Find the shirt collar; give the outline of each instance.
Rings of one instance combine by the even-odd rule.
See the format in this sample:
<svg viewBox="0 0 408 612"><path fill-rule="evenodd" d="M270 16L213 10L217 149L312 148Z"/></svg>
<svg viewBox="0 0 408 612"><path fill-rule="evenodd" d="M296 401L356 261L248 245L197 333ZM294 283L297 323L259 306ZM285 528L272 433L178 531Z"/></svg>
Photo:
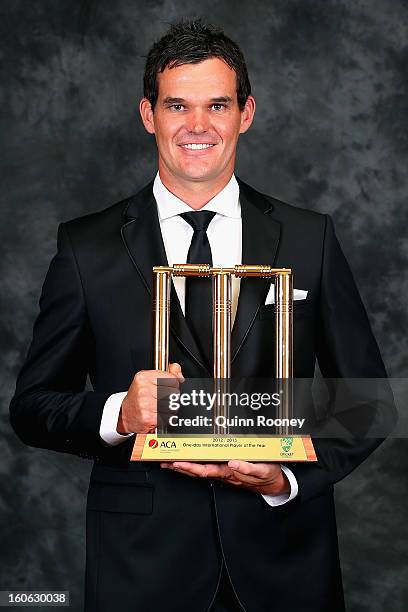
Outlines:
<svg viewBox="0 0 408 612"><path fill-rule="evenodd" d="M241 213L239 199L239 186L234 174L233 174L230 180L222 190L200 210L205 210L212 211L225 216L233 218L241 218ZM192 211L191 207L169 191L164 185L161 180L158 172L155 178L153 186L153 194L156 199L160 221L179 215L182 213Z"/></svg>

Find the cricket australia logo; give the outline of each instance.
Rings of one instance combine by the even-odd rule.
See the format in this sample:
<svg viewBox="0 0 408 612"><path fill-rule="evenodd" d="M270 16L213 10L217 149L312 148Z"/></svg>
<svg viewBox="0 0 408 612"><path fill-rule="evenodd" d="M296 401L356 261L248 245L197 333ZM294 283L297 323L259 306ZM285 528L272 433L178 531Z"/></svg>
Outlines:
<svg viewBox="0 0 408 612"><path fill-rule="evenodd" d="M294 454L290 452L292 447L293 442L293 438L291 437L283 437L285 438L281 438L281 443L282 455L284 454L287 456Z"/></svg>

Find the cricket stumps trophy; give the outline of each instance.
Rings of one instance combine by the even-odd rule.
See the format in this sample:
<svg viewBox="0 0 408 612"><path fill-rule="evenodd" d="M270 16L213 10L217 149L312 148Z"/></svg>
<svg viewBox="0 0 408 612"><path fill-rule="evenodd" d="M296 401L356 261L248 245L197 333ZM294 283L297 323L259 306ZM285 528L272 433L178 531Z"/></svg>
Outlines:
<svg viewBox="0 0 408 612"><path fill-rule="evenodd" d="M275 378L286 388L276 412L283 422L290 422L293 408L292 382L293 376L293 279L291 270L263 265L238 265L227 268L218 268L203 264L179 264L171 266L158 266L153 268L152 316L153 320L153 369L167 371L169 363L169 333L171 276L212 277L212 288L214 380L213 388L217 398L213 410L214 424L218 421L217 417L229 415L230 406L225 399L228 395L231 372L231 313L232 277L268 277L275 280ZM286 426L278 429L276 435L230 434L226 430L215 425L212 433L178 434L168 434L164 431L150 434L137 434L131 458L138 461L227 461L233 459L252 461L317 461L311 437L306 435L292 435L291 429Z"/></svg>

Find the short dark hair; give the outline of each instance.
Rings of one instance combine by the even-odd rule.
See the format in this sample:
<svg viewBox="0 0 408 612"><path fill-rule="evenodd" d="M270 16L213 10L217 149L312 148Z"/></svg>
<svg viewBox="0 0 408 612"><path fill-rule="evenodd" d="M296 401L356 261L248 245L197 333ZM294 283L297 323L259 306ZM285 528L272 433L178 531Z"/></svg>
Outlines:
<svg viewBox="0 0 408 612"><path fill-rule="evenodd" d="M147 55L144 77L144 95L150 102L154 110L158 95L158 87L157 76L159 72L163 72L166 68L172 68L186 64L199 63L210 58L220 58L236 73L237 85L237 97L239 107L242 111L251 92L251 87L244 57L238 45L224 34L223 30L210 24L204 24L200 18L195 20L181 21L171 26L167 33L154 44Z"/></svg>

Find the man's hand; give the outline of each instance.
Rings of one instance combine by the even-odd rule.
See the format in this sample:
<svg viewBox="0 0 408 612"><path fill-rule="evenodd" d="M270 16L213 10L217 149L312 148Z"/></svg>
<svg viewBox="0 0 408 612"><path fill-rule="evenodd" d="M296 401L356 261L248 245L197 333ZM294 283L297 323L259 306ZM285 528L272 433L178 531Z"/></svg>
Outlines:
<svg viewBox="0 0 408 612"><path fill-rule="evenodd" d="M217 464L204 464L185 462L175 462L161 463L161 468L170 469L193 477L212 478L226 482L232 485L239 486L264 495L277 495L286 493L290 491L290 485L279 464L275 463L251 463L244 461L232 460L227 463Z"/></svg>
<svg viewBox="0 0 408 612"><path fill-rule="evenodd" d="M179 383L184 381L181 370L181 366L177 363L169 364L169 372L157 370L152 370L140 371L136 373L127 394L123 400L118 421L117 432L121 434L134 433L148 433L153 432L157 426L157 392L158 388L157 381L159 378L163 386L163 379L167 379L166 386L169 386L169 393L178 391L179 387Z"/></svg>

